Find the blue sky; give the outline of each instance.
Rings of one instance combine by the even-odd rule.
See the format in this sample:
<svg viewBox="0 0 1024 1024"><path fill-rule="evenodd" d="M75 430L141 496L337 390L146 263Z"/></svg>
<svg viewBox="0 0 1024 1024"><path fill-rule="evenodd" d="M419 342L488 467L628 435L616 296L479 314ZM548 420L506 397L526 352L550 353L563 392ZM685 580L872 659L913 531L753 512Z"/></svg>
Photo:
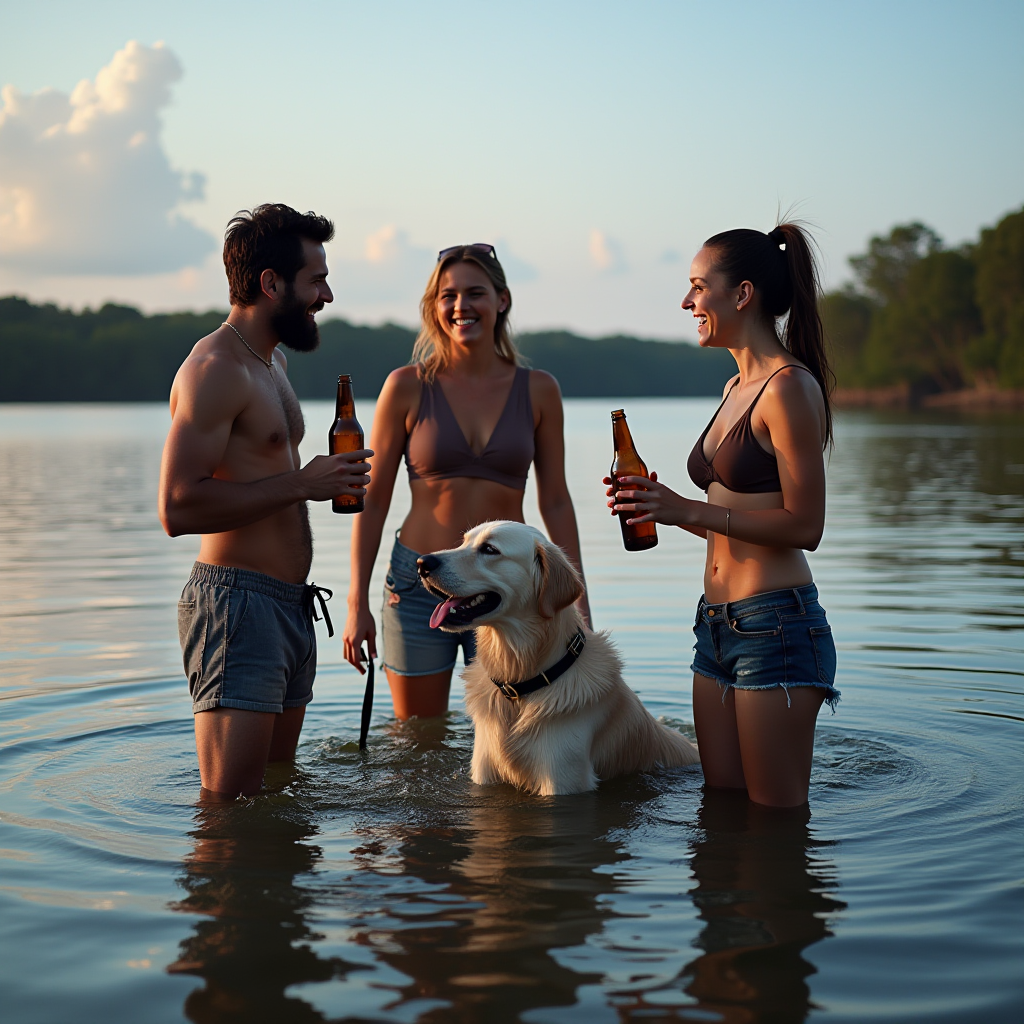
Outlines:
<svg viewBox="0 0 1024 1024"><path fill-rule="evenodd" d="M519 328L564 326L591 333L626 331L647 336L693 337L689 318L679 311L690 258L707 235L735 225L770 229L780 205L814 224L829 285L849 278L846 258L895 223L922 219L955 245L1024 202L1024 5L1018 2L616 3L290 3L0 2L0 84L7 86L0 116L0 294L15 292L78 306L116 298L151 310L226 305L218 248L225 222L237 208L277 200L332 216L338 234L329 251L337 313L359 321L415 323L417 300L438 248L463 241L494 241L509 268Z"/></svg>

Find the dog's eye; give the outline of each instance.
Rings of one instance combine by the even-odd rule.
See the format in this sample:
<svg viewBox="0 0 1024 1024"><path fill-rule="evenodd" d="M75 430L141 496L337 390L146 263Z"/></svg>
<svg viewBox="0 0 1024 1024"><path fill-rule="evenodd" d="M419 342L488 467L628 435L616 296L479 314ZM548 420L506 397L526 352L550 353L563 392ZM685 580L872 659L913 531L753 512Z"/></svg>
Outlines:
<svg viewBox="0 0 1024 1024"><path fill-rule="evenodd" d="M480 546L479 551L484 554L491 555L500 555L500 551L490 543L486 542Z"/></svg>

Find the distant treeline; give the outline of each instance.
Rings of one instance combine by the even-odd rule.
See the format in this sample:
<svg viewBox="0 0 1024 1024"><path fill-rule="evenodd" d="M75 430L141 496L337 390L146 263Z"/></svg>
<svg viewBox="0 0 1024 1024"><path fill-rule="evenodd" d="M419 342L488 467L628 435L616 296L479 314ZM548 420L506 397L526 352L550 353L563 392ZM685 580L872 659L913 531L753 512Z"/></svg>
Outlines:
<svg viewBox="0 0 1024 1024"><path fill-rule="evenodd" d="M822 315L832 348L838 385L849 389L902 387L917 396L975 386L1024 389L1024 213L1022 209L982 232L977 242L955 249L946 248L935 231L919 223L895 226L886 237L872 237L866 253L850 259L857 283L823 296ZM196 341L216 328L227 315L219 311L145 316L134 308L114 305L78 313L13 297L0 298L0 401L137 401L166 399L175 372ZM736 367L724 350L702 350L691 344L647 341L625 336L590 339L564 331L519 334L517 342L532 366L553 372L567 397L607 397L716 395ZM289 376L300 398L331 398L339 372L353 373L358 396L375 396L389 371L409 361L415 332L396 325L366 327L335 319L321 324L322 346L314 353L289 355Z"/></svg>
<svg viewBox="0 0 1024 1024"><path fill-rule="evenodd" d="M865 254L850 259L857 283L824 297L823 319L833 347L838 384L851 389L902 386L919 395L975 387L1024 388L1024 213L1023 209L1002 219L994 228L983 229L977 241L956 249L947 249L934 231L919 222L895 227L886 237L873 237Z"/></svg>
<svg viewBox="0 0 1024 1024"><path fill-rule="evenodd" d="M166 399L176 371L197 340L213 331L227 316L223 311L145 316L134 308L109 304L96 311L73 312L50 305L35 305L19 297L0 298L0 401L142 401ZM736 366L726 351L704 351L691 344L649 341L623 336L590 339L562 331L518 335L517 342L533 367L553 372L567 397L718 395ZM358 396L375 397L389 371L410 361L415 332L397 325L357 326L340 319L321 323L321 347L313 353L289 353L288 375L300 398L334 398L338 373L352 373Z"/></svg>

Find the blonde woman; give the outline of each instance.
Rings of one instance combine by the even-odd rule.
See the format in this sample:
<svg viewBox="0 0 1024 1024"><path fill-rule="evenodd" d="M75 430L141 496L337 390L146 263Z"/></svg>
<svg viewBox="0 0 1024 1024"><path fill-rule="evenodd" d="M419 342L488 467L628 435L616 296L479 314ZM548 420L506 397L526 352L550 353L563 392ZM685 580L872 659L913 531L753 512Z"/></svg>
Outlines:
<svg viewBox="0 0 1024 1024"><path fill-rule="evenodd" d="M405 456L413 504L393 545L386 581L381 629L383 661L398 718L439 716L446 712L452 673L460 645L466 662L474 656L473 633L447 633L430 627L430 617L437 603L419 583L415 563L418 555L459 545L465 530L490 519L523 521L523 497L530 464L535 465L539 509L550 536L581 569L577 523L564 475L563 410L558 382L548 373L523 367L509 331L511 296L493 246L481 243L442 249L421 302L421 328L410 364L390 373L378 399L370 442L375 453L373 482L367 489L364 512L355 519L352 540L352 574L344 639L345 658L361 671L360 650L365 642L370 658L377 657L376 628L367 592L400 461ZM585 596L581 609L589 622Z"/></svg>

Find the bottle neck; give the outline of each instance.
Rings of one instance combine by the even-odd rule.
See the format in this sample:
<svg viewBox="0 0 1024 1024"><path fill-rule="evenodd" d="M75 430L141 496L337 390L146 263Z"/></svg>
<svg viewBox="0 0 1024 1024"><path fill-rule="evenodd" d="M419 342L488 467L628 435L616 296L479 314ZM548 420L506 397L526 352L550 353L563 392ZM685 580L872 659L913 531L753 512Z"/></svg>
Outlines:
<svg viewBox="0 0 1024 1024"><path fill-rule="evenodd" d="M624 417L620 418L613 418L612 424L613 428L613 446L616 451L636 451L628 425Z"/></svg>
<svg viewBox="0 0 1024 1024"><path fill-rule="evenodd" d="M354 418L355 414L354 400L351 383L347 381L339 382L336 403L336 418Z"/></svg>

